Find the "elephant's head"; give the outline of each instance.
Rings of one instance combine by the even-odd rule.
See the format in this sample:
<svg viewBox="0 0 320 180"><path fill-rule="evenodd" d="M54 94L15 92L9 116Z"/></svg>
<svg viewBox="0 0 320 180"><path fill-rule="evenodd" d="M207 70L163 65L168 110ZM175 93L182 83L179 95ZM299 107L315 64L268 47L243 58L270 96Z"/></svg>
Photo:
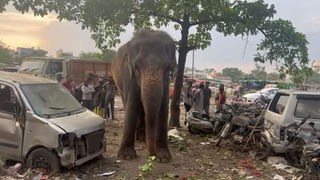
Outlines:
<svg viewBox="0 0 320 180"><path fill-rule="evenodd" d="M166 33L161 31L157 31L139 30L135 35L133 39L127 44L128 48L128 64L131 75L135 76L136 80L138 80L139 87L143 87L149 84L154 84L158 83L160 85L164 81L168 81L169 75L173 72L176 67L176 63L175 52L176 51L175 44L171 37Z"/></svg>

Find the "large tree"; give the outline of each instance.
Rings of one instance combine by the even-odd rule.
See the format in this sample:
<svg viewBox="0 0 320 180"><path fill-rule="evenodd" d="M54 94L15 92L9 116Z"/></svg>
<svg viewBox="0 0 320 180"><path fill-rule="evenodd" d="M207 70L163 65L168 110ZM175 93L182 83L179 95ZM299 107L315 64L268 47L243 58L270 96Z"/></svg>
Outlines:
<svg viewBox="0 0 320 180"><path fill-rule="evenodd" d="M178 69L174 89L173 98L171 102L171 115L170 124L173 126L180 126L179 117L180 113L179 106L180 96L187 53L194 49L204 49L209 46L212 39L211 34L212 31L222 33L226 36L232 35L239 36L256 35L260 33L265 37L258 46L255 61L262 62L273 62L277 61L277 65L281 64L279 69L281 73L287 73L291 74L305 69L308 62L307 41L304 35L295 31L295 29L290 21L279 19L273 19L274 14L276 13L274 5L268 5L262 0L251 1L241 0L31 0L25 1L9 0L2 0L0 3L0 12L11 1L18 11L24 12L31 10L37 15L45 15L52 10L57 13L59 19L65 19L77 21L92 32L92 37L96 42L97 47L103 50L115 46L120 42L119 37L128 24L132 24L136 29L143 27L158 27L172 26L182 34L177 43L179 55L178 56Z"/></svg>
<svg viewBox="0 0 320 180"><path fill-rule="evenodd" d="M11 50L4 46L0 45L0 63L7 64L12 64L13 62L13 53L12 55Z"/></svg>
<svg viewBox="0 0 320 180"><path fill-rule="evenodd" d="M229 67L225 68L222 71L222 75L231 77L233 83L234 82L240 80L243 76L244 74L239 68Z"/></svg>

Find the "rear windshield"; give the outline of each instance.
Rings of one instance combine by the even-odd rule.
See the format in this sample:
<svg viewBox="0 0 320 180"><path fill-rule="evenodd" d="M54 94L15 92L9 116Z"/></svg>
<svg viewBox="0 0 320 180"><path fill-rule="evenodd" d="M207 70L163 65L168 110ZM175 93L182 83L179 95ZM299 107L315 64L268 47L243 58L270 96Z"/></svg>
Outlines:
<svg viewBox="0 0 320 180"><path fill-rule="evenodd" d="M320 100L318 99L298 99L298 100L295 112L295 116L301 118L307 117L307 116L311 115L311 117L309 118L316 119L320 119Z"/></svg>
<svg viewBox="0 0 320 180"><path fill-rule="evenodd" d="M24 61L19 69L19 72L29 72L38 73L42 71L45 64L45 61L43 60L26 60L28 61Z"/></svg>

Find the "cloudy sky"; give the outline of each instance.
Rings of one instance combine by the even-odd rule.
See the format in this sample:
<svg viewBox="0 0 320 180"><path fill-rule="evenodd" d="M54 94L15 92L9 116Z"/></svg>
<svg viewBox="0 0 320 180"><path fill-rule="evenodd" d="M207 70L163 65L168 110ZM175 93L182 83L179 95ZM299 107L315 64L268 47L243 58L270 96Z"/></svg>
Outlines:
<svg viewBox="0 0 320 180"><path fill-rule="evenodd" d="M48 51L50 55L55 56L55 52L59 49L72 52L77 55L82 51L86 52L91 51L99 51L95 46L94 41L90 39L90 33L86 30L81 30L80 25L70 22L59 22L53 15L42 18L33 16L32 14L26 14L22 15L9 8L5 13L0 14L0 40L8 44L11 48L22 47L39 47ZM195 67L200 68L207 68L212 67L219 71L225 67L237 67L247 72L254 68L254 64L252 60L255 53L256 45L263 36L252 37L248 37L248 44L245 52L246 42L246 38L236 37L225 37L219 33L212 32L212 41L211 46L204 50L195 51ZM275 4L277 12L276 18L288 19L292 21L297 30L305 34L309 42L309 52L311 60L320 59L320 13L319 9L320 5L320 0L264 0L270 4ZM132 27L128 27L126 32L121 36L122 44L130 39L133 31ZM179 32L174 31L172 27L163 29L176 39L180 38ZM188 53L187 66L191 66L192 58L192 53ZM270 71L275 67L267 66L268 71Z"/></svg>

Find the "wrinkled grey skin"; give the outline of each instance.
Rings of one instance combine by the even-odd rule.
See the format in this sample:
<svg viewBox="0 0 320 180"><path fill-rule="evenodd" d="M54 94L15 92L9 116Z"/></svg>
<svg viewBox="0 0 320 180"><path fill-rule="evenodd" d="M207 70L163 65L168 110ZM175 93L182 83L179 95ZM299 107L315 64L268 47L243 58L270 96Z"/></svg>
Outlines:
<svg viewBox="0 0 320 180"><path fill-rule="evenodd" d="M112 64L112 71L114 79L122 98L125 110L125 123L122 141L120 148L118 152L118 156L125 159L132 159L136 157L136 152L134 148L135 136L139 127L138 135L141 137L145 136L148 151L150 155L155 155L158 161L163 162L169 162L172 158L168 148L167 139L167 130L169 94L169 77L170 73L176 65L175 52L175 45L173 40L167 33L160 31L139 30L131 40L120 48L116 54Z"/></svg>

